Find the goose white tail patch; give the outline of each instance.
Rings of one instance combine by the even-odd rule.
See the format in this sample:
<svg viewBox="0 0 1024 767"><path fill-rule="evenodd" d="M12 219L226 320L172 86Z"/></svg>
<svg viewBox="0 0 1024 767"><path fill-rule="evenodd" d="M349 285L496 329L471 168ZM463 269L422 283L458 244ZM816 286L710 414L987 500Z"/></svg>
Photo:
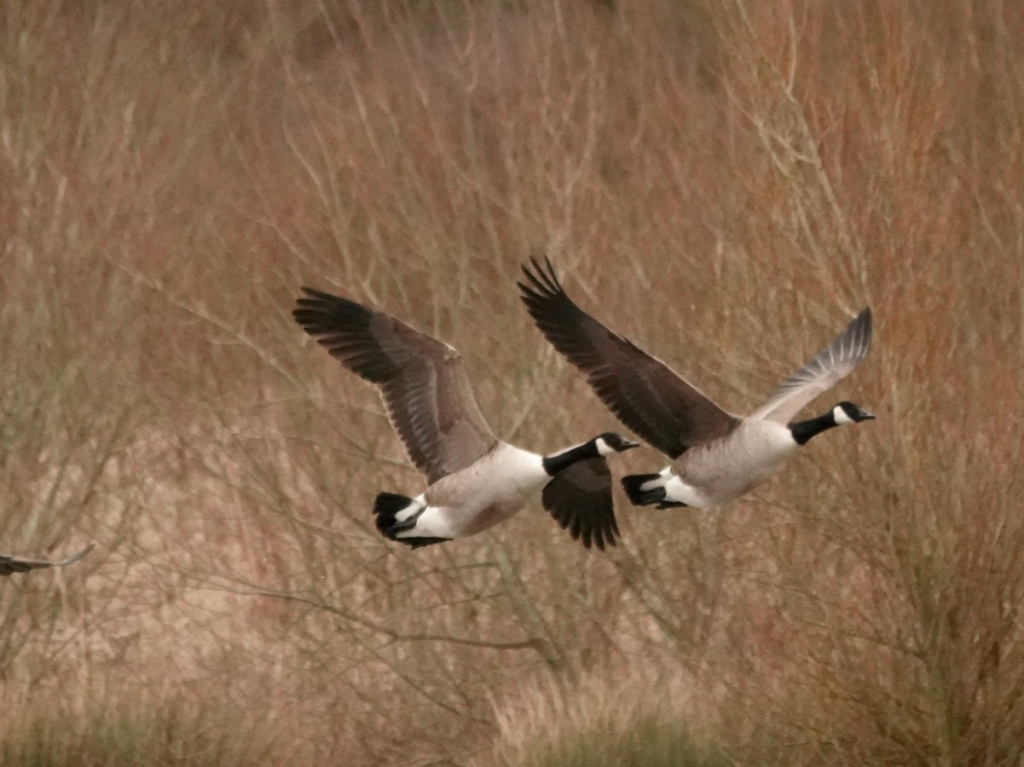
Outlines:
<svg viewBox="0 0 1024 767"><path fill-rule="evenodd" d="M699 491L672 473L667 479L663 479L659 482L665 489L665 500L680 503L693 507L704 508L709 504Z"/></svg>
<svg viewBox="0 0 1024 767"><path fill-rule="evenodd" d="M430 506L426 506L417 518L413 527L405 531L399 532L396 537L400 539L404 538L423 537L452 539L458 537L459 531L452 525L450 516L444 508Z"/></svg>
<svg viewBox="0 0 1024 767"><path fill-rule="evenodd" d="M667 478L663 472L662 474L655 479L650 480L641 484L640 489L644 491L649 491L657 487L664 487L668 483L666 482Z"/></svg>
<svg viewBox="0 0 1024 767"><path fill-rule="evenodd" d="M417 498L413 499L409 505L395 513L395 519L398 523L406 521L424 509L427 506L422 495Z"/></svg>

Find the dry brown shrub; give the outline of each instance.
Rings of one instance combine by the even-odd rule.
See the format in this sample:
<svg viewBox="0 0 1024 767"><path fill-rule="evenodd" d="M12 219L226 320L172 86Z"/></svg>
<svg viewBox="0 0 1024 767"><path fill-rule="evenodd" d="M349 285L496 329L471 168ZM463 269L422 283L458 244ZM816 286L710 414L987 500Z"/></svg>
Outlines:
<svg viewBox="0 0 1024 767"><path fill-rule="evenodd" d="M197 11L153 1L0 5L0 524L5 549L58 553L79 539L102 546L76 568L2 583L1 665L7 713L34 690L59 688L86 709L97 697L189 701L233 695L253 706L236 724L272 737L284 763L513 762L529 732L519 704L548 684L543 719L555 735L591 721L561 706L583 688L598 712L643 695L647 681L619 688L618 677L653 681L654 711L700 722L700 736L754 763L1009 764L1021 759L1022 62L1020 9L996 0L931 4L489 2L224 3ZM394 313L462 349L484 412L509 440L542 451L616 425L582 382L544 343L520 308L513 283L526 256L546 250L582 305L742 413L869 303L877 318L869 360L831 396L852 398L880 415L876 423L826 435L755 496L717 514L620 509L623 545L603 557L577 548L537 507L493 533L413 553L381 540L371 526L372 496L420 488L371 388L341 370L299 331L288 315L300 283L336 291ZM662 463L650 450L616 460L617 473Z"/></svg>

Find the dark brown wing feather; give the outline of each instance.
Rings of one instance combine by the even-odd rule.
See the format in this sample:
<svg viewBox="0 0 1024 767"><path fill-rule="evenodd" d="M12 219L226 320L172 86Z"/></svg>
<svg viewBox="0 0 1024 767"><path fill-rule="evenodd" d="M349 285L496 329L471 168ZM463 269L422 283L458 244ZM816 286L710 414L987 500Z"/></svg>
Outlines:
<svg viewBox="0 0 1024 767"><path fill-rule="evenodd" d="M738 423L738 419L726 412L697 389L680 377L661 361L647 354L627 339L613 332L578 307L564 292L549 261L545 257L545 265L531 258L532 270L524 265L525 282L517 283L522 293L521 297L537 326L554 347L586 375L589 383L606 406L628 427L650 444L674 459L689 448L724 436Z"/></svg>
<svg viewBox="0 0 1024 767"><path fill-rule="evenodd" d="M346 368L379 387L390 418L412 461L431 483L470 465L498 443L486 422L474 397L459 354L455 349L415 330L397 319L349 300L308 288L301 288L307 296L298 299L293 315L297 323Z"/></svg>
<svg viewBox="0 0 1024 767"><path fill-rule="evenodd" d="M74 563L81 559L92 550L93 545L91 544L83 550L63 560L55 561L50 560L22 558L6 555L0 555L0 576L6 576L16 573L21 573L36 569L55 567L62 567Z"/></svg>
<svg viewBox="0 0 1024 767"><path fill-rule="evenodd" d="M614 514L611 477L606 458L596 457L574 464L562 471L545 486L542 492L542 504L563 529L567 530L574 540L580 540L588 550L592 544L602 550L607 546L614 546L619 532Z"/></svg>

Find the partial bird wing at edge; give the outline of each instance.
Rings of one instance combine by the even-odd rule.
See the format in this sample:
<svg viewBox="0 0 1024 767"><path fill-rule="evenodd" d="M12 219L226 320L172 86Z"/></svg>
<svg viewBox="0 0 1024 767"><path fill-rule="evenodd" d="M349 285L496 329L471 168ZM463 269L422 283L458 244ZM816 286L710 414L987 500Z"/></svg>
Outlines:
<svg viewBox="0 0 1024 767"><path fill-rule="evenodd" d="M6 576L15 573L27 572L31 570L66 566L76 562L83 558L94 548L94 544L90 544L84 549L62 560L56 561L40 559L33 559L4 555L0 555L0 576Z"/></svg>

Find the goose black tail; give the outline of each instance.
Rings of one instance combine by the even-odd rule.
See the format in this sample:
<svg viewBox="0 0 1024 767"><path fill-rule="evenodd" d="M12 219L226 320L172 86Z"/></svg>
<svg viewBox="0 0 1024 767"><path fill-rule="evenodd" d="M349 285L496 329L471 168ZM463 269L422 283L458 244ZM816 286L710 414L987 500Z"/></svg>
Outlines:
<svg viewBox="0 0 1024 767"><path fill-rule="evenodd" d="M400 533L414 530L418 518L425 506L400 522L396 515L416 504L415 499L398 494L383 492L377 495L373 508L377 529L387 538L408 545L414 549L451 540L449 538L420 536L407 536L399 537Z"/></svg>
<svg viewBox="0 0 1024 767"><path fill-rule="evenodd" d="M662 483L644 489L644 485L662 479L661 474L643 474L641 475L630 475L623 477L621 481L623 488L633 505L640 506L657 505L658 509L684 507L688 504L676 501L666 500L666 491Z"/></svg>

